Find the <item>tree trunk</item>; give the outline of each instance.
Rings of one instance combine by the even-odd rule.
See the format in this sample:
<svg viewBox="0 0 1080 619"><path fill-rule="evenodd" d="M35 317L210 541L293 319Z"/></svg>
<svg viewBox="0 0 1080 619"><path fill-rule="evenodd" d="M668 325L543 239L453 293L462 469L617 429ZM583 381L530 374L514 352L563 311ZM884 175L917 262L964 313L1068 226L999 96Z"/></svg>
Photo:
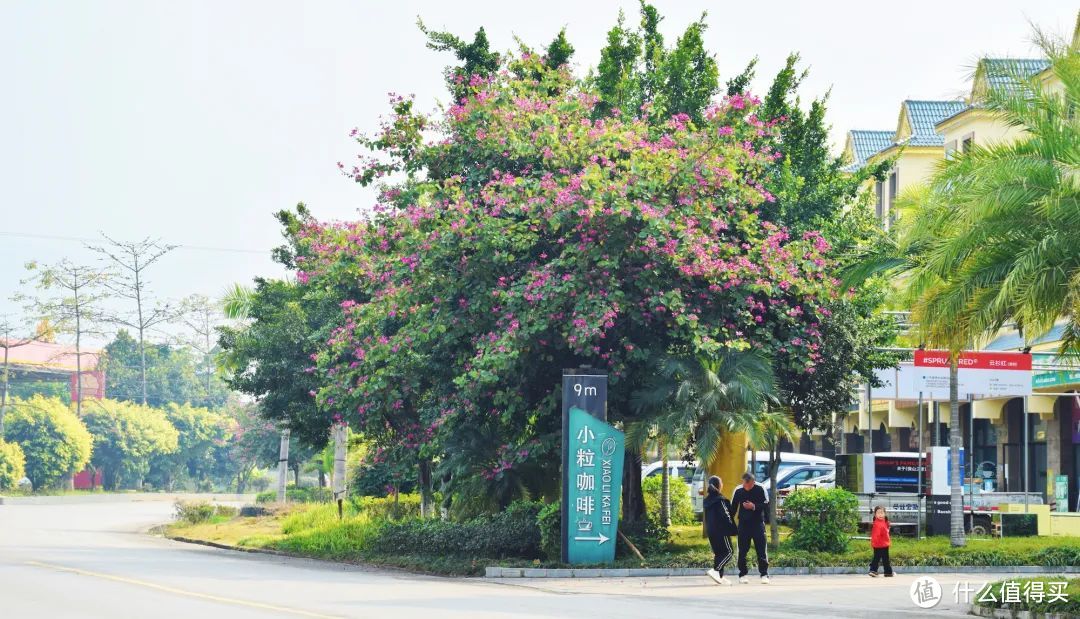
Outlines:
<svg viewBox="0 0 1080 619"><path fill-rule="evenodd" d="M0 441L3 441L5 434L5 419L9 389L9 341L5 341L4 354L4 360L3 383L2 390L0 390Z"/></svg>
<svg viewBox="0 0 1080 619"><path fill-rule="evenodd" d="M662 455L662 484L660 502L660 517L661 521L665 527L671 527L670 479L669 464L666 448L666 441L660 437L659 442Z"/></svg>
<svg viewBox="0 0 1080 619"><path fill-rule="evenodd" d="M951 466L949 474L950 478L951 502L950 542L953 547L960 547L966 544L964 524L962 481L960 462L960 449L962 441L962 436L958 397L958 356L954 354L951 358L950 371L950 449Z"/></svg>
<svg viewBox="0 0 1080 619"><path fill-rule="evenodd" d="M422 459L418 465L418 483L421 497L421 518L431 518L434 512L432 485L431 464L430 460Z"/></svg>
<svg viewBox="0 0 1080 619"><path fill-rule="evenodd" d="M640 453L627 449L624 455L622 498L622 520L627 523L637 523L645 518L645 508L641 486L641 475L642 457Z"/></svg>
<svg viewBox="0 0 1080 619"><path fill-rule="evenodd" d="M777 485L780 460L780 442L778 438L770 450L769 475L770 483L768 513L770 521L770 526L771 544L775 545L779 544L779 532L776 512L778 491Z"/></svg>

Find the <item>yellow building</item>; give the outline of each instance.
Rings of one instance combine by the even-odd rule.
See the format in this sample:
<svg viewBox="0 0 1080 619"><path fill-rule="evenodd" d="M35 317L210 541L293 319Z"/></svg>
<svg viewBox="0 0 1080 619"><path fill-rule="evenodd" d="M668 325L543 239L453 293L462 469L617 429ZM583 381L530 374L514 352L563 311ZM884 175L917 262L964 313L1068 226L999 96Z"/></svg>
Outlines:
<svg viewBox="0 0 1080 619"><path fill-rule="evenodd" d="M973 464L975 486L986 490L1043 492L1049 502L1053 500L1053 476L1065 474L1069 477L1068 507L1075 511L1080 508L1080 366L1057 372L1047 368L1056 361L1050 356L1037 356L1033 384L1035 394L1027 399L1027 415L1022 398L962 402L959 410L964 442ZM876 212L886 228L896 219L895 200L905 189L927 180L939 163L953 153L966 151L974 146L986 147L1019 139L1024 130L1010 126L986 107L987 92L997 88L1010 88L1017 77L1036 77L1052 94L1065 88L1044 59L985 58L978 62L968 97L957 101L903 101L895 132L854 130L849 132L844 150L851 162L849 170L891 159L895 162L887 180L875 183ZM879 451L910 451L916 449L918 412L913 402L867 401L864 396L857 410L840 421L844 437L836 452ZM1003 329L982 348L993 351L1018 351L1029 348L1035 353L1056 351L1062 335L1060 325L1032 343L1010 328ZM947 403L925 408L923 446L948 444L949 411ZM1074 51L1080 42L1080 19L1072 43ZM1025 451L1028 459L1026 484L1023 461ZM1028 446L1024 449L1025 424Z"/></svg>
<svg viewBox="0 0 1080 619"><path fill-rule="evenodd" d="M845 154L853 163L849 169L888 160L895 162L886 180L875 182L875 213L887 228L896 217L895 202L907 187L921 183L930 176L943 155L944 137L934 128L937 123L962 111L968 104L962 101L943 101L905 100L901 106L896 128L888 140L883 137L890 132L856 130L849 132ZM881 145L875 152L867 152L872 145Z"/></svg>

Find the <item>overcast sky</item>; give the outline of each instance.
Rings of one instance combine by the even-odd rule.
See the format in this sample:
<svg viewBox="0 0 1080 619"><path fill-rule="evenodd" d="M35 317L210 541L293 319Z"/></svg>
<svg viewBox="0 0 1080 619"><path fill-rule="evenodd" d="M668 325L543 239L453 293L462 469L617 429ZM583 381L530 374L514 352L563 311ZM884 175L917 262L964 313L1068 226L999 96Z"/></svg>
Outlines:
<svg viewBox="0 0 1080 619"><path fill-rule="evenodd" d="M350 128L371 131L386 108L386 92L413 93L426 108L446 99L441 70L452 58L426 49L415 22L418 15L431 27L469 35L483 25L497 50L514 48L514 35L539 48L565 25L581 72L593 65L621 6L636 23L636 1L453 2L275 1L70 1L3 0L0 11L0 314L18 310L7 298L19 290L25 261L94 260L78 240L103 232L128 240L151 236L184 246L163 259L151 278L159 296L175 298L197 292L215 296L233 282L249 282L255 275L281 275L268 254L281 237L271 213L303 201L322 219L349 219L371 204L372 194L339 175L335 162L349 162L358 151L347 135ZM849 128L894 129L902 98L958 98L966 92L971 69L979 55L1032 56L1030 22L1057 33L1071 33L1077 7L1061 0L983 0L976 2L694 2L656 1L665 19L661 27L670 42L704 10L709 10L706 44L717 57L723 82L756 55L761 59L756 90L763 90L790 50L800 52L811 73L803 88L807 98L832 90L829 118L838 147Z"/></svg>

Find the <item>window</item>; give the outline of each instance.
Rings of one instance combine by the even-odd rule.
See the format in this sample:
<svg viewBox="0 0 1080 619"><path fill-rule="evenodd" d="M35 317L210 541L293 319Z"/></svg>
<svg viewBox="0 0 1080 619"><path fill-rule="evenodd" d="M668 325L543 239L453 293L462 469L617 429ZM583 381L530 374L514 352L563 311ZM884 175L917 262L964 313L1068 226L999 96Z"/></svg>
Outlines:
<svg viewBox="0 0 1080 619"><path fill-rule="evenodd" d="M945 159L952 159L953 155L957 149L957 142L954 140L945 143Z"/></svg>
<svg viewBox="0 0 1080 619"><path fill-rule="evenodd" d="M974 143L974 133L969 133L962 139L961 146L962 153L966 153L970 151Z"/></svg>
<svg viewBox="0 0 1080 619"><path fill-rule="evenodd" d="M876 200L875 209L875 213L878 220L883 219L883 184L880 180L875 183Z"/></svg>
<svg viewBox="0 0 1080 619"><path fill-rule="evenodd" d="M898 191L898 171L893 171L889 178L889 203L890 211L894 210L894 207Z"/></svg>
<svg viewBox="0 0 1080 619"><path fill-rule="evenodd" d="M812 469L804 469L793 474L782 482L778 484L778 488L784 488L807 481L811 477Z"/></svg>

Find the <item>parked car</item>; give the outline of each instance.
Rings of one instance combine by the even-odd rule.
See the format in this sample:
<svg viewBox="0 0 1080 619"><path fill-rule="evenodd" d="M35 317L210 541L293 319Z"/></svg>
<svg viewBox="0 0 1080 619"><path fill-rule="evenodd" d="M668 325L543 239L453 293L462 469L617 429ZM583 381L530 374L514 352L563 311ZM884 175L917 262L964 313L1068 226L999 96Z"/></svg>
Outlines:
<svg viewBox="0 0 1080 619"><path fill-rule="evenodd" d="M778 482L786 476L798 472L793 469L813 468L826 470L819 475L816 469L813 476L808 472L805 477L809 479L823 476L835 472L835 462L828 458L812 455L789 452L781 452L779 469L777 474ZM752 460L750 455L756 455L756 464L753 469L759 484L768 489L770 484L768 473L768 467L770 460L770 453L766 451L758 451L754 454L748 451L748 460ZM695 491L690 494L695 513L701 513L703 509L703 496L697 491L704 489L704 469L698 468L691 484ZM729 495L735 488L725 488L725 493Z"/></svg>

